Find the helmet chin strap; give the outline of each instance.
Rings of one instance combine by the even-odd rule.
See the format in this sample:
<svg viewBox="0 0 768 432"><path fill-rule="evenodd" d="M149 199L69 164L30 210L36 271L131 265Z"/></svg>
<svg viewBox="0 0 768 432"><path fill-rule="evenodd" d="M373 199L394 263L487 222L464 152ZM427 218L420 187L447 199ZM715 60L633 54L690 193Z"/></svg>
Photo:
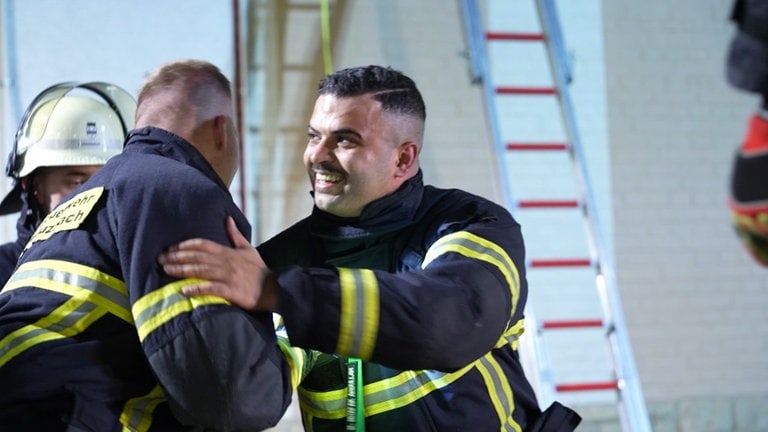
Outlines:
<svg viewBox="0 0 768 432"><path fill-rule="evenodd" d="M38 173L34 172L29 175L21 179L22 185L22 195L21 197L24 204L21 208L26 210L24 225L32 229L36 229L39 224L46 215L38 201L36 188L34 185L34 176Z"/></svg>

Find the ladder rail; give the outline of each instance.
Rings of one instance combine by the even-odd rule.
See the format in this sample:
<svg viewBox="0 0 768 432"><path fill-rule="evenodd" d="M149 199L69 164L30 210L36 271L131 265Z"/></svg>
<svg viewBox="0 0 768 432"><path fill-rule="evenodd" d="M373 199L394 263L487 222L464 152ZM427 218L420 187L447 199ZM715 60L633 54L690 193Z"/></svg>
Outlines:
<svg viewBox="0 0 768 432"><path fill-rule="evenodd" d="M554 0L535 0L544 34L543 42L548 45L548 53L560 107L569 141L567 148L575 173L580 195L580 206L586 231L591 260L597 272L596 286L602 307L616 375L615 388L619 389L619 417L624 431L651 432L650 423L625 326L620 299L616 286L612 263L604 244L588 173L584 163L583 146L579 136L570 94L567 90L572 78L572 74ZM504 199L508 208L513 208L516 204L502 155L509 146L502 139L495 100L498 91L490 80L489 64L486 51L486 34L476 0L463 0L462 4L470 53L472 81L482 84L487 117L497 158ZM548 365L539 370L543 394L555 394L556 390ZM542 367L541 359L534 358L534 363ZM543 40L530 35L526 40ZM547 355L546 350L541 354L536 350L532 355ZM504 39L504 35L497 35L490 38ZM594 387L594 383L575 387Z"/></svg>
<svg viewBox="0 0 768 432"><path fill-rule="evenodd" d="M497 175L502 186L502 198L507 209L513 209L516 205L516 200L512 194L512 190L501 155L507 150L507 143L502 139L495 101L496 90L490 79L489 64L485 47L485 31L480 12L476 0L462 0L462 8L464 17L465 33L469 47L469 58L471 65L472 82L479 83L482 87L485 104L486 116L497 161ZM530 363L536 370L537 398L543 409L555 400L556 387L547 357L546 349L542 345L537 335L529 336L527 347L529 348L528 357L532 359ZM526 322L536 323L533 312L526 307Z"/></svg>
<svg viewBox="0 0 768 432"><path fill-rule="evenodd" d="M494 99L495 89L492 82L487 78L490 74L485 48L485 38L484 27L476 0L462 0L462 7L465 19L466 33L470 50L469 55L472 67L471 74L473 82L482 84L483 94L486 101L485 107L496 156L503 154L506 148L506 144L502 139ZM509 180L506 175L501 175L505 172L503 158L497 157L498 166L497 177L501 178L502 190L502 195L507 208L512 208L515 202L513 197Z"/></svg>
<svg viewBox="0 0 768 432"><path fill-rule="evenodd" d="M644 432L650 432L651 428L631 345L629 341L610 255L605 246L593 195L591 191L591 182L585 162L583 147L578 130L570 94L567 89L572 77L556 7L555 0L537 0L545 31L549 38L551 62L554 77L557 81L556 86L560 91L561 107L571 143L570 148L584 203L585 223L591 245L593 257L597 263L598 276L596 280L607 321L613 326L609 334L609 340L614 345L615 367L618 372L622 398L620 402L625 405L620 411L625 430Z"/></svg>
<svg viewBox="0 0 768 432"><path fill-rule="evenodd" d="M465 27L465 31L470 49L469 55L471 70L472 82L481 84L485 101L486 118L489 127L497 162L497 175L502 186L502 198L507 209L514 209L518 204L513 194L502 155L506 152L508 145L503 139L500 128L495 100L496 90L490 78L489 63L486 51L486 40L484 24L476 0L462 0L462 5ZM555 401L556 387L546 349L541 342L538 335L525 332L530 335L528 345L529 351L527 355L531 360L529 364L536 369L537 398L542 410ZM538 332L536 328L536 319L533 312L526 306L525 314L527 323L531 321L533 331Z"/></svg>

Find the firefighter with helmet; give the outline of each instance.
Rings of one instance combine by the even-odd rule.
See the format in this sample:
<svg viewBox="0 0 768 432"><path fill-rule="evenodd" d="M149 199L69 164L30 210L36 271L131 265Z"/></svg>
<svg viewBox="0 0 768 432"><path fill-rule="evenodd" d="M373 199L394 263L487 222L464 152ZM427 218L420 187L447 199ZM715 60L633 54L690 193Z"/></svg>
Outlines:
<svg viewBox="0 0 768 432"><path fill-rule="evenodd" d="M36 97L26 111L17 130L13 148L9 155L6 172L13 180L12 189L0 203L0 216L20 212L17 224L17 240L0 245L0 288L4 285L14 270L19 256L27 242L44 217L66 196L84 182L113 156L121 152L128 130L133 126L136 104L132 96L120 87L104 82L89 82L85 83L65 82L49 87Z"/></svg>

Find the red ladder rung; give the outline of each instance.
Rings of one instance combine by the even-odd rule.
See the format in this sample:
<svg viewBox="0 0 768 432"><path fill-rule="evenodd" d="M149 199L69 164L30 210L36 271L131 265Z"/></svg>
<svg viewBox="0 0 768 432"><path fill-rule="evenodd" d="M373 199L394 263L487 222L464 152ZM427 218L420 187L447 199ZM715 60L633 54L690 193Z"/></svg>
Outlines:
<svg viewBox="0 0 768 432"><path fill-rule="evenodd" d="M579 208L579 200L522 200L518 202L518 207L521 208Z"/></svg>
<svg viewBox="0 0 768 432"><path fill-rule="evenodd" d="M506 86L502 87L496 87L496 94L503 94L526 95L552 95L556 94L556 89L552 87L509 87Z"/></svg>
<svg viewBox="0 0 768 432"><path fill-rule="evenodd" d="M543 142L539 143L529 143L515 142L511 142L506 144L506 150L520 150L525 151L532 150L537 151L541 150L546 151L556 151L567 150L568 146L566 143L558 143L554 142L546 143Z"/></svg>
<svg viewBox="0 0 768 432"><path fill-rule="evenodd" d="M550 320L542 321L541 326L542 329L557 329L580 328L592 328L603 327L603 319L574 319L572 320Z"/></svg>
<svg viewBox="0 0 768 432"><path fill-rule="evenodd" d="M615 390L619 389L619 384L617 380L611 380L613 381L597 382L574 383L564 384L559 384L555 386L556 391L561 392L591 391L598 390Z"/></svg>
<svg viewBox="0 0 768 432"><path fill-rule="evenodd" d="M576 258L572 259L532 259L529 264L530 267L587 267L592 265L592 261L588 258Z"/></svg>
<svg viewBox="0 0 768 432"><path fill-rule="evenodd" d="M511 32L496 32L490 31L486 33L486 40L519 41L540 41L544 40L544 35L541 33L533 33Z"/></svg>

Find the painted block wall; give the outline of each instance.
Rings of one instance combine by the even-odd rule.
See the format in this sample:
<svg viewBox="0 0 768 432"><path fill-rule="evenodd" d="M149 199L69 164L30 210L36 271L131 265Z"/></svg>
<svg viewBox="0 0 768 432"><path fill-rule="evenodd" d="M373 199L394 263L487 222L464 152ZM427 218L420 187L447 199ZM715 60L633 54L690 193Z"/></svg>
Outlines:
<svg viewBox="0 0 768 432"><path fill-rule="evenodd" d="M604 96L587 90L589 110L580 109L585 124L598 125L592 136L607 141L606 150L593 156L594 182L610 227L609 240L615 253L616 273L643 389L654 415L662 419L655 430L731 430L733 424L760 424L756 413L768 412L768 277L742 250L730 228L725 202L730 160L746 125L746 118L758 101L727 86L723 73L725 49L734 29L727 21L730 3L724 0L604 0L565 0L561 6L567 39L581 31L586 45L602 49L573 48L577 66L594 79L604 80ZM387 63L412 75L421 87L428 105L429 121L423 158L426 181L442 186L463 188L498 201L503 199L497 182L488 182L495 170L479 88L470 83L459 1L428 0L418 1L348 1L334 52L335 68L368 63ZM183 56L203 56L231 68L226 14L201 13L209 7L220 13L226 2L199 3L178 15L179 21L161 23L171 34L151 33L157 52L146 53L145 41L117 37L132 11L171 6L163 1L119 10L84 0L71 1L70 19L99 20L103 36L99 41L122 49L76 50L63 37L45 43L50 34L38 29L39 39L25 52L25 87L34 75L42 85L64 74L73 79L110 78L136 91L141 74L162 60ZM33 2L15 2L25 17L23 29L51 26L62 13L53 13L60 2L40 0ZM262 196L264 209L275 199L307 201L305 176L294 176L280 185L286 193L276 197ZM191 45L180 46L175 28L196 28L215 15L221 34L198 40L194 33L184 37ZM299 430L297 415L291 411L279 430ZM301 210L278 215L285 225L304 215ZM298 59L318 47L294 46ZM39 45L61 43L58 50L42 50ZM284 110L292 114L306 112L306 106ZM3 231L10 240L13 224L10 220ZM33 97L34 87L24 89L25 100ZM306 120L299 118L293 127L306 128ZM106 62L92 63L94 51ZM300 149L301 133L292 138ZM140 52L142 63L132 60Z"/></svg>
<svg viewBox="0 0 768 432"><path fill-rule="evenodd" d="M758 268L744 252L731 229L726 204L727 184L733 154L745 130L747 117L758 101L753 97L736 91L727 86L723 72L726 47L735 30L727 20L731 2L713 0L649 1L614 0L603 2L605 58L617 274L626 308L626 314L647 399L651 401L714 397L765 396L768 392L768 279L765 268Z"/></svg>

